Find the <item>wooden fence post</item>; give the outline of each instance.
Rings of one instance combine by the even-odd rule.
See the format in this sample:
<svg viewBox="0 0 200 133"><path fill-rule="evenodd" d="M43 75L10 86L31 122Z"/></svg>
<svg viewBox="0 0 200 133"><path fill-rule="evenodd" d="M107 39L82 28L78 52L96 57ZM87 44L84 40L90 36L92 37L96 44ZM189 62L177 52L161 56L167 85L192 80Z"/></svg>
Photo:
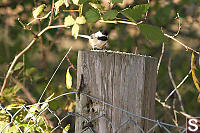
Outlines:
<svg viewBox="0 0 200 133"><path fill-rule="evenodd" d="M152 57L146 56L140 56L131 54L114 52L87 51L79 51L78 55L77 74L77 88L79 88L81 80L81 73L83 76L85 86L83 91L90 95L107 102L113 105L124 109L130 112L153 119L154 119L155 89L156 91L156 79L157 59ZM90 120L94 118L99 115L104 114L110 121L112 125L105 119L107 118L102 117L92 122L93 128L96 133L112 133L117 130L124 121L131 117L144 131L146 131L151 128L154 123L137 117L134 117L126 113L119 110L103 104L82 94L76 99L76 112L87 117ZM140 133L140 131L131 121L119 128L118 131L120 133ZM83 118L77 116L75 124L75 132L80 133L83 129L86 123ZM86 132L91 133L87 129L84 133Z"/></svg>

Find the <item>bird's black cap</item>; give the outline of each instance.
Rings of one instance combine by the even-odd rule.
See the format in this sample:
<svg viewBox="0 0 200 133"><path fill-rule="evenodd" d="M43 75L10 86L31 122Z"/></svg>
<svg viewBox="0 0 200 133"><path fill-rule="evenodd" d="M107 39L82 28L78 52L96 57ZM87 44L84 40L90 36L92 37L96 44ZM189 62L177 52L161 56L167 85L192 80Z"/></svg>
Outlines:
<svg viewBox="0 0 200 133"><path fill-rule="evenodd" d="M104 35L108 36L108 32L105 30L100 30L100 32Z"/></svg>

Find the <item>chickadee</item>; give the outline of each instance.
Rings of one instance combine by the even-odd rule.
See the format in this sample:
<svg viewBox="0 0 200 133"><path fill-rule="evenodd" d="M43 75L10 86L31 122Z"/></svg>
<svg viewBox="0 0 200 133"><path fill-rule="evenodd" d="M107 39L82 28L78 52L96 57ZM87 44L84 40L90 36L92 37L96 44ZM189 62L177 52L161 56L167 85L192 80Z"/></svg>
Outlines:
<svg viewBox="0 0 200 133"><path fill-rule="evenodd" d="M105 46L108 40L108 33L105 31L100 30L100 31L97 32L90 35L91 36L85 35L77 35L80 37L84 38L89 39L89 43L92 47L93 51L95 49L103 49Z"/></svg>

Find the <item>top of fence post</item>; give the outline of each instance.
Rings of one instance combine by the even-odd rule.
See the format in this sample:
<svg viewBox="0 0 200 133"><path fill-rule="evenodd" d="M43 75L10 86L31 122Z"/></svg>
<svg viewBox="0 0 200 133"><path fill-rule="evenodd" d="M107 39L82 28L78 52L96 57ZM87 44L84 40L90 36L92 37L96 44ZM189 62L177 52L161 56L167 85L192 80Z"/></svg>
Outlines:
<svg viewBox="0 0 200 133"><path fill-rule="evenodd" d="M155 92L156 88L156 79L157 59L153 57L147 56L143 56L125 53L118 52L86 51L79 51L78 55L77 74L77 88L79 88L81 80L81 75L83 75L84 85L83 91L85 94L81 94L80 97L77 97L77 102L76 111L82 115L86 116L91 123L86 123L83 119L79 118L76 119L76 125L75 132L78 133L84 130L88 132L108 133L115 132L122 132L131 133L131 132L138 133L142 131L140 130L147 131L151 128L153 123L149 121L142 119L138 117L134 117L130 114L101 102L95 99L96 98L117 107L121 108L127 111L139 115L154 119ZM87 94L95 98L88 97Z"/></svg>

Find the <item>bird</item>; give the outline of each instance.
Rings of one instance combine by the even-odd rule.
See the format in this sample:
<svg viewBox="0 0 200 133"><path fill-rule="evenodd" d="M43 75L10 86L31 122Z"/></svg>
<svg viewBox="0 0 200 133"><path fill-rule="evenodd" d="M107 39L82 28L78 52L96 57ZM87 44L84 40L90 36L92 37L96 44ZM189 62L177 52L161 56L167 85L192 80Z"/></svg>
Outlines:
<svg viewBox="0 0 200 133"><path fill-rule="evenodd" d="M89 41L89 43L93 50L97 49L99 50L104 49L107 43L108 39L108 32L104 30L101 30L97 32L90 35L91 36L87 35L80 35L80 34L77 36L88 39Z"/></svg>

